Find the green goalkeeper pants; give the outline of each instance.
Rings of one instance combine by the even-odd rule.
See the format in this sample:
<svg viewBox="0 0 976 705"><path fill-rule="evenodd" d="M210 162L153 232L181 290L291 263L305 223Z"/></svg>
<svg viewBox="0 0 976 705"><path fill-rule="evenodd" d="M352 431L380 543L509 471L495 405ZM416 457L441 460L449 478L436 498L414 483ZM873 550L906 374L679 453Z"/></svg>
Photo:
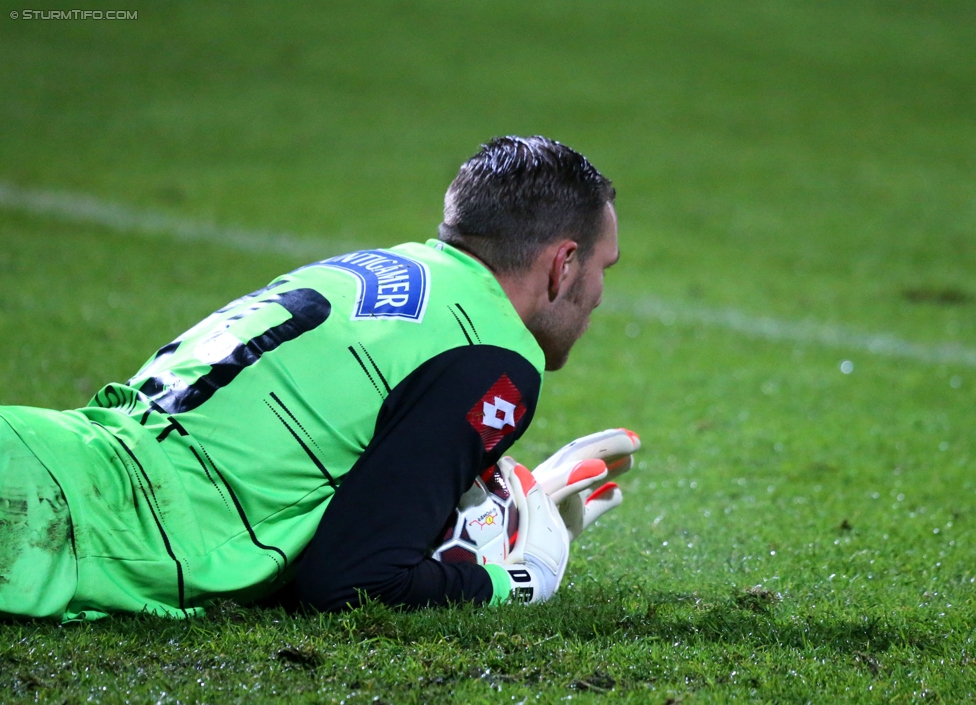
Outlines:
<svg viewBox="0 0 976 705"><path fill-rule="evenodd" d="M72 523L66 502L59 486L47 470L13 430L6 421L0 418L0 617L61 618L74 595L77 584L77 566L72 540Z"/></svg>

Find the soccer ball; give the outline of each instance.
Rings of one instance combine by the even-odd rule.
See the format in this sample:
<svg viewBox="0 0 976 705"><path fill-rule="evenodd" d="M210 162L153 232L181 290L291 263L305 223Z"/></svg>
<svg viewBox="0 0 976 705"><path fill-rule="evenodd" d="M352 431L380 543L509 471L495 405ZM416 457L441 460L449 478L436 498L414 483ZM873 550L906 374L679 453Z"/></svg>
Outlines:
<svg viewBox="0 0 976 705"><path fill-rule="evenodd" d="M441 543L431 555L434 559L447 563L471 562L480 564L504 562L514 547L518 532L519 514L508 483L497 466L493 466L476 479L472 487L462 496L458 507L452 513L441 535Z"/></svg>

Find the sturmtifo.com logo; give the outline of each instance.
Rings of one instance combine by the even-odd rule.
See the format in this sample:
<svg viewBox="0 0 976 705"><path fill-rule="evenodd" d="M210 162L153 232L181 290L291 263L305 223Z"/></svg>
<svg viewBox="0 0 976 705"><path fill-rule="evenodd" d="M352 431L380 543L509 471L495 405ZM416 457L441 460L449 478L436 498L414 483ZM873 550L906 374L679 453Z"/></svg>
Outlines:
<svg viewBox="0 0 976 705"><path fill-rule="evenodd" d="M9 15L11 19L34 20L138 20L138 11L114 10L83 10L79 9L65 10L41 10L25 9L21 11L11 11Z"/></svg>

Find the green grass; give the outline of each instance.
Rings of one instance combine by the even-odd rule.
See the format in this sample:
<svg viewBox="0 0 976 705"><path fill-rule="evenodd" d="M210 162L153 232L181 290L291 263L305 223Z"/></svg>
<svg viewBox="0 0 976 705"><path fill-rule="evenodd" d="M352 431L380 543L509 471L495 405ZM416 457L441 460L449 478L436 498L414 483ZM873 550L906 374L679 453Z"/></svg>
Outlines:
<svg viewBox="0 0 976 705"><path fill-rule="evenodd" d="M286 12L256 4L147 3L135 22L15 22L0 11L0 181L23 188L64 190L195 220L296 233L331 254L339 241L381 245L432 236L444 191L459 163L494 133L546 133L584 151L618 185L623 259L608 278L608 300L563 372L548 376L536 422L519 446L518 458L532 464L573 437L616 424L635 428L645 441L639 468L623 481L627 503L577 543L564 586L552 602L538 607L458 608L402 615L374 604L342 616L299 615L223 604L206 618L181 624L126 616L83 625L0 624L0 700L220 702L280 697L306 702L587 701L612 696L637 702L809 701L956 702L975 697L976 368L868 353L856 345L764 340L693 319L665 320L632 312L632 301L648 295L681 307L836 326L922 344L976 348L976 55L971 33L976 11L970 2L620 2L357 2ZM0 403L68 408L83 404L101 384L130 376L149 354L217 307L303 262L285 254L256 254L0 209Z"/></svg>

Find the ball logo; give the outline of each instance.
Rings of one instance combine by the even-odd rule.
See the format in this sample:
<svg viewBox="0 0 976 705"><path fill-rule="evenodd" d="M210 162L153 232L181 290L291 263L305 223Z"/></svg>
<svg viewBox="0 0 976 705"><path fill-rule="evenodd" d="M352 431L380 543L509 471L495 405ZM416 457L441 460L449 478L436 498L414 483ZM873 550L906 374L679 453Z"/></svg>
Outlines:
<svg viewBox="0 0 976 705"><path fill-rule="evenodd" d="M481 528L495 525L499 519L498 512L493 508L484 514L470 521L468 526L472 526L476 525Z"/></svg>

